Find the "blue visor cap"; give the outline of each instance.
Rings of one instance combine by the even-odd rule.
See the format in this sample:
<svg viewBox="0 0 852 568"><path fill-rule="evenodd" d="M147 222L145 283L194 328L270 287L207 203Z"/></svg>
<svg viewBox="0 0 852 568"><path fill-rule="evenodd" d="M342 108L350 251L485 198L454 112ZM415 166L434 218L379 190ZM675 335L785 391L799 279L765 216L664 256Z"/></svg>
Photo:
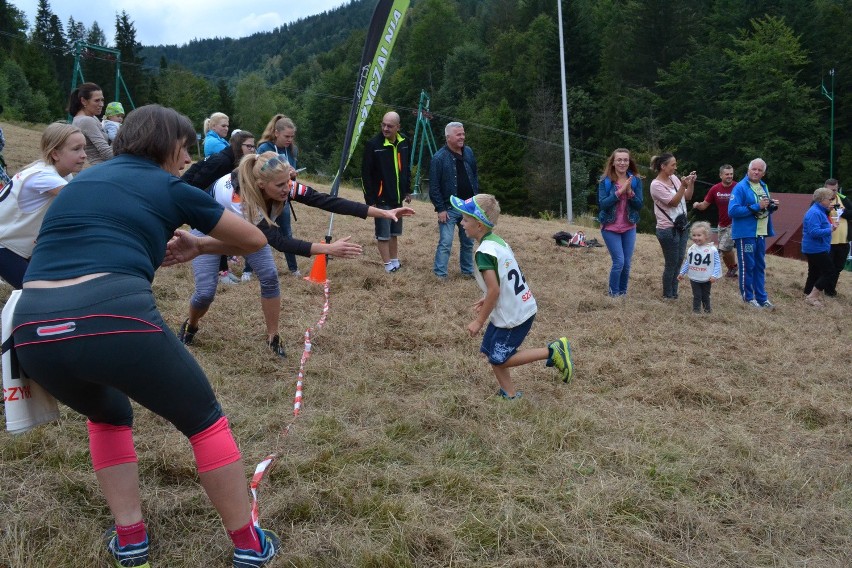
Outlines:
<svg viewBox="0 0 852 568"><path fill-rule="evenodd" d="M493 228L494 224L490 221L488 219L484 212L475 201L475 196L466 200L462 200L456 196L451 196L450 199L452 207L464 214L472 216L489 228Z"/></svg>

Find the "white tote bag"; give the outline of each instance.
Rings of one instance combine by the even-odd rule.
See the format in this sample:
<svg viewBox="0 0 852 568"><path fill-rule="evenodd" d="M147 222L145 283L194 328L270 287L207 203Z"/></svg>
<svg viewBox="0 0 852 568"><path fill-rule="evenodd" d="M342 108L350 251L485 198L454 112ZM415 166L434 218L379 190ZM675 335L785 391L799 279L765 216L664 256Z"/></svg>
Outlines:
<svg viewBox="0 0 852 568"><path fill-rule="evenodd" d="M60 418L56 399L36 383L25 376L19 369L11 349L2 354L3 397L5 408L6 426L9 433L22 433L39 425ZM2 310L2 341L5 342L12 333L12 321L15 306L21 294L21 290L14 290Z"/></svg>

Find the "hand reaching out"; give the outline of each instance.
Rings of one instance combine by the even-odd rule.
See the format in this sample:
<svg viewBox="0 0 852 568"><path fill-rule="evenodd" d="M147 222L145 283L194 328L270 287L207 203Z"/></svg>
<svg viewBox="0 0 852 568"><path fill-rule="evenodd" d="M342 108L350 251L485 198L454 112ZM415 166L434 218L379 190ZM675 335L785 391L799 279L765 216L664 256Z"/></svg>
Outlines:
<svg viewBox="0 0 852 568"><path fill-rule="evenodd" d="M353 258L362 254L363 248L360 244L349 242L352 236L347 236L331 243L328 246L327 254L340 258Z"/></svg>
<svg viewBox="0 0 852 568"><path fill-rule="evenodd" d="M402 207L386 211L386 217L394 221L397 221L399 217L413 216L415 213L414 209L407 207Z"/></svg>
<svg viewBox="0 0 852 568"><path fill-rule="evenodd" d="M186 231L178 229L174 231L174 236L170 239L166 246L166 253L161 266L170 266L181 263L190 261L201 253L199 238Z"/></svg>

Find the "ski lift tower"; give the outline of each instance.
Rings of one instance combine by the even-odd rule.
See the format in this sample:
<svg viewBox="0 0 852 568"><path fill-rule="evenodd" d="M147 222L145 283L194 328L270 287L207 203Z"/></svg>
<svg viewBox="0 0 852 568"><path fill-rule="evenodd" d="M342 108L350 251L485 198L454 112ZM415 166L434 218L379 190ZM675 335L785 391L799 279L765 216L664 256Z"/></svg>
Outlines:
<svg viewBox="0 0 852 568"><path fill-rule="evenodd" d="M426 91L422 89L418 108L416 123L412 146L411 162L410 166L412 170L416 170L413 192L414 195L420 195L420 184L423 159L424 145L429 151L430 159L438 149L432 132L430 122L432 115L429 110L430 98Z"/></svg>
<svg viewBox="0 0 852 568"><path fill-rule="evenodd" d="M116 67L115 82L116 88L115 101L121 101L121 90L123 89L131 109L135 109L135 105L121 74L121 54L118 50L88 43L83 41L77 41L74 47L74 66L72 74L71 87L71 92L75 89L78 83L84 83L85 81L82 71L81 60L87 56L88 50L101 52L110 55L115 61ZM70 122L73 117L68 117Z"/></svg>

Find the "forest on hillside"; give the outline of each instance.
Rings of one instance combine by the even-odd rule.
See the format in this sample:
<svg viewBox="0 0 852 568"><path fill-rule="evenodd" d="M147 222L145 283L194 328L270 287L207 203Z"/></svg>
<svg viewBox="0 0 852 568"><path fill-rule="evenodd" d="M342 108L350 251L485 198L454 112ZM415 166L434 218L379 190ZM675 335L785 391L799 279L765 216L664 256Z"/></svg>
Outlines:
<svg viewBox="0 0 852 568"><path fill-rule="evenodd" d="M563 4L574 215L594 207L595 181L605 158L616 146L632 149L641 165L662 150L676 153L681 171L698 170L701 191L718 180L718 166L731 162L740 176L751 158L759 156L768 161L767 181L775 192L811 192L831 173L843 182L852 176L852 57L852 0L574 0ZM444 124L453 119L462 120L479 163L482 189L496 194L508 212L547 216L565 207L557 3L551 0L413 0L365 133L377 132L382 112L392 107L403 116L403 131L414 133L414 113L423 90L431 97L432 129L440 146ZM183 46L141 47L130 14L116 14L115 48L122 52L122 70L136 106L154 101L184 111L200 129L204 117L217 110L231 115L231 125L258 133L276 111L290 115L297 124L302 164L311 171L333 176L340 153L367 22L375 4L373 0L353 0L344 6L250 38L199 40ZM105 39L96 22L88 28L71 19L65 29L42 0L34 29L28 30L22 15L9 1L0 0L0 67L0 103L7 107L4 117L41 122L61 117L70 69L70 46L80 37L92 44ZM111 62L93 56L82 63L87 80L101 80L109 98L114 90ZM358 178L360 155L354 156L346 176ZM834 92L833 159L829 97Z"/></svg>

